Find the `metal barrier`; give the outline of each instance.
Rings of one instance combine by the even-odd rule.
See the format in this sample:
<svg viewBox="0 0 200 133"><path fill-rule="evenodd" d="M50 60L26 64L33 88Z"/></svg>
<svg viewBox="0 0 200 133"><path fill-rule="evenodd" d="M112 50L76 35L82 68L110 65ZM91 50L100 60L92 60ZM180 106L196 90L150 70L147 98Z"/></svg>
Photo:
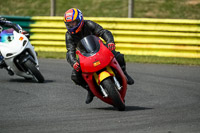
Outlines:
<svg viewBox="0 0 200 133"><path fill-rule="evenodd" d="M85 17L86 20L92 20L98 23L104 27L104 28L109 30L113 33L116 44L116 49L122 53L129 55L147 55L154 56L175 57L200 58L200 20L188 20L166 19L160 19L138 18L103 18ZM31 42L35 47L36 51L47 51L62 52L66 52L65 39L65 35L66 29L63 21L63 17L45 17L39 16L31 17L19 17L5 16L7 19L19 24L26 30L30 31L31 35Z"/></svg>

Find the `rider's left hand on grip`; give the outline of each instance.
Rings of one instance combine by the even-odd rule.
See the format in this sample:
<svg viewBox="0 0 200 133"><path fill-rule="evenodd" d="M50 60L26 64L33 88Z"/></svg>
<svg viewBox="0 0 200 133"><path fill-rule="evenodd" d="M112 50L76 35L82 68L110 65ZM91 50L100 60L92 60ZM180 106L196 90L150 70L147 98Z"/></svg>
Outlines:
<svg viewBox="0 0 200 133"><path fill-rule="evenodd" d="M115 44L113 43L108 43L108 49L111 51L115 50Z"/></svg>

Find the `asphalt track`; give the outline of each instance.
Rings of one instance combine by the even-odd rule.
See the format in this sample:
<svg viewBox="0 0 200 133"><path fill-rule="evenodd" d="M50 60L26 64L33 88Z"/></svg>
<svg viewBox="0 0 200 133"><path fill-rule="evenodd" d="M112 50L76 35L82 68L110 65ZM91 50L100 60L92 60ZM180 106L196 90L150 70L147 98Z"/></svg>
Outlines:
<svg viewBox="0 0 200 133"><path fill-rule="evenodd" d="M85 104L86 91L72 83L70 79L71 72L71 68L66 62L66 60L50 59L40 59L40 69L46 80L46 82L41 84L31 81L27 81L22 78L16 76L10 77L5 70L0 70L0 133L74 133L78 132L83 133L158 133L200 133L200 67L194 66L163 65L153 64L146 64L128 63L127 67L129 74L133 76L136 83L132 86L128 86L128 89L126 97L126 111L121 112L116 110L111 106L106 104L95 98L93 102L89 105Z"/></svg>

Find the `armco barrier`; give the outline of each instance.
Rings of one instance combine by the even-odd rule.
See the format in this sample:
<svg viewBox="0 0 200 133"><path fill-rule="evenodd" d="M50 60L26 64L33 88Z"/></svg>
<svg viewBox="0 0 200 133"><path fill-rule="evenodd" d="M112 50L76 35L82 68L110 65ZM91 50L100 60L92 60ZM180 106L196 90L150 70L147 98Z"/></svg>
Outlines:
<svg viewBox="0 0 200 133"><path fill-rule="evenodd" d="M200 58L200 20L188 20L166 19L160 19L138 18L103 18L85 17L86 20L93 20L112 32L114 36L116 44L116 49L122 53L130 55L150 55L154 56L177 57L196 58ZM45 17L39 16L31 17L21 17L5 16L7 19L19 24L26 30L30 31L31 35L31 42L35 47L36 51L45 51L66 52L65 39L65 32L67 31L63 22L63 17Z"/></svg>

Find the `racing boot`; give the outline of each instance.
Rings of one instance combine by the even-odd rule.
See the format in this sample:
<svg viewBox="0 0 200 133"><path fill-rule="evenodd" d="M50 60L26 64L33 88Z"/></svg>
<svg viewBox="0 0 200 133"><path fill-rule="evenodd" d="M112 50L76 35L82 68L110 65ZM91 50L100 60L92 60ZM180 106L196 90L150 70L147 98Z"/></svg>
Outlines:
<svg viewBox="0 0 200 133"><path fill-rule="evenodd" d="M4 68L9 72L7 73L11 76L15 75L14 74L14 72L10 69L7 67Z"/></svg>
<svg viewBox="0 0 200 133"><path fill-rule="evenodd" d="M85 103L88 104L92 102L94 97L94 95L89 89Z"/></svg>
<svg viewBox="0 0 200 133"><path fill-rule="evenodd" d="M122 71L123 71L125 76L126 76L127 80L127 84L132 85L134 84L134 81L132 77L128 75L127 71L126 70L125 65L123 65L122 67L121 65Z"/></svg>
<svg viewBox="0 0 200 133"><path fill-rule="evenodd" d="M86 82L83 78L81 74L81 72L76 72L76 70L73 70L72 73L71 78L73 82L77 85L78 85L82 87L88 91L87 97L85 103L88 104L92 102L94 96L90 89L89 88L88 84Z"/></svg>
<svg viewBox="0 0 200 133"><path fill-rule="evenodd" d="M126 71L123 71L127 79L127 84L131 85L135 83L134 82L133 78L132 78L128 75Z"/></svg>
<svg viewBox="0 0 200 133"><path fill-rule="evenodd" d="M5 68L8 72L9 75L13 76L14 74L14 72L10 69L8 67L4 61L5 60L1 60L0 63L0 69L1 69Z"/></svg>
<svg viewBox="0 0 200 133"><path fill-rule="evenodd" d="M85 103L88 104L92 102L94 97L94 95L89 88L89 86L87 84L86 87L84 87L88 92L87 97Z"/></svg>
<svg viewBox="0 0 200 133"><path fill-rule="evenodd" d="M5 62L4 61L3 59L1 62L0 60L0 68L3 69L3 68L7 68L7 66Z"/></svg>
<svg viewBox="0 0 200 133"><path fill-rule="evenodd" d="M126 63L124 57L124 55L119 53L120 52L116 52L115 55L116 58L119 64L127 79L127 84L131 85L135 83L134 82L133 78L130 77L132 76L129 76L126 70Z"/></svg>

